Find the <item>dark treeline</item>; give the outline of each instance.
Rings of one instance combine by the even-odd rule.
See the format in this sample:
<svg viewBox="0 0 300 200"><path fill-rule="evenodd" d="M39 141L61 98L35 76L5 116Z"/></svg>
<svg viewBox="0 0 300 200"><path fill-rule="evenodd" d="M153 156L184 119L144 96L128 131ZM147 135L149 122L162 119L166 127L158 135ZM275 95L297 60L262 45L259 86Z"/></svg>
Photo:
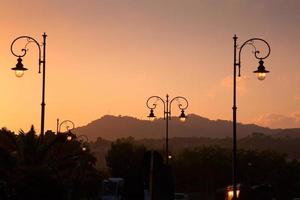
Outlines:
<svg viewBox="0 0 300 200"><path fill-rule="evenodd" d="M228 148L223 148L219 146L201 146L180 151L174 154L170 162L174 179L175 191L188 193L194 195L201 199L211 200L216 199L219 191L224 192L224 188L231 184L231 150ZM300 195L300 163L296 160L291 160L284 154L269 150L257 151L259 150L244 150L240 149L238 152L238 182L249 187L262 186L271 186L270 193L278 200L287 200ZM124 138L112 143L111 148L108 152L106 158L108 166L112 175L129 179L134 179L133 183L141 183L141 179L146 175L142 173L147 166L141 166L146 149L143 145L137 144L133 138Z"/></svg>
<svg viewBox="0 0 300 200"><path fill-rule="evenodd" d="M281 137L274 137L260 133L254 133L238 140L238 148L241 149L257 151L262 151L266 150L273 151L284 154L286 154L288 159L300 159L300 137L289 137L285 136ZM227 149L232 149L232 138L201 138L195 137L191 138L187 137L176 138L169 138L169 149L171 153L177 153L182 151L186 149L192 149L196 147L203 146L218 146ZM112 141L106 140L99 137L96 141L89 143L91 150L97 158L96 167L102 169L107 167L106 165L105 156L110 148ZM134 140L134 138L131 138L132 142L139 145L144 145L148 149L153 149L162 150L165 144L165 140L161 139L144 139Z"/></svg>
<svg viewBox="0 0 300 200"><path fill-rule="evenodd" d="M113 142L101 139L89 143L89 148L83 151L81 141L75 140L67 141L67 133L56 134L48 130L43 137L36 134L33 128L29 131L16 134L6 129L0 129L0 199L8 200L39 199L60 199L64 200L75 199L97 199L101 191L101 181L108 177L121 177L125 179L124 200L142 200L144 187L149 187L149 157L145 156L151 148L162 154L164 141L151 139L137 140L131 137L117 140ZM166 189L170 191L183 192L204 200L215 200L217 194L224 191L227 186L231 184L231 138L220 139L200 138L171 138L170 143L172 158L169 163L171 167L164 165L162 159L158 159L161 163L156 170L155 185L161 185L155 189L172 186ZM259 133L255 133L238 141L238 182L248 186L271 185L271 193L278 200L286 200L300 196L300 163L295 158L299 158L299 138L275 138Z"/></svg>
<svg viewBox="0 0 300 200"><path fill-rule="evenodd" d="M275 137L261 133L252 133L252 134L243 138L238 139L238 148L243 149L261 151L266 150L275 151L280 153L287 154L289 159L300 159L300 137L289 137L287 136ZM169 141L170 150L174 152L178 152L183 150L187 148L192 148L200 146L213 146L217 145L223 148L232 148L232 138L199 138L195 137L193 138L187 138L181 137L183 138L171 138ZM164 140L152 139L144 139L140 140L135 141L139 144L142 144L149 148L153 148L158 149L162 148L164 144Z"/></svg>
<svg viewBox="0 0 300 200"><path fill-rule="evenodd" d="M66 134L55 134L49 130L42 136L36 134L32 127L28 133L21 131L18 135L6 129L0 129L0 200L16 200L41 199L45 200L76 199L85 199L96 196L101 178L100 173L95 169L96 158L90 153L89 149L82 150L81 142L76 140L68 141Z"/></svg>

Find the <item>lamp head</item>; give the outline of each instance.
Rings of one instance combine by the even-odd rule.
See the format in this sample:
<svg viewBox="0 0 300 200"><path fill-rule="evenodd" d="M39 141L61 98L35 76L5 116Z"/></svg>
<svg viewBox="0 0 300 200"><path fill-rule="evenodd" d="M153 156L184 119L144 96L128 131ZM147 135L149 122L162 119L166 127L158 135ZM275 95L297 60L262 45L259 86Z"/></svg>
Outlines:
<svg viewBox="0 0 300 200"><path fill-rule="evenodd" d="M67 134L67 139L66 137L67 141L69 141L73 140L73 136L70 130L69 130Z"/></svg>
<svg viewBox="0 0 300 200"><path fill-rule="evenodd" d="M185 114L183 109L182 108L181 113L179 117L180 121L185 122L187 118Z"/></svg>
<svg viewBox="0 0 300 200"><path fill-rule="evenodd" d="M14 68L10 68L15 71L15 75L18 77L22 77L24 73L24 71L28 70L27 67L26 69L22 63L22 60L20 56L17 60L18 61L15 67Z"/></svg>
<svg viewBox="0 0 300 200"><path fill-rule="evenodd" d="M154 113L153 109L150 109L150 114L146 117L150 118L148 119L152 121L157 117L154 115Z"/></svg>
<svg viewBox="0 0 300 200"><path fill-rule="evenodd" d="M257 78L260 80L264 80L266 76L266 73L269 73L269 71L265 69L264 64L263 66L264 62L262 59L259 61L259 65L256 71L253 72L257 74Z"/></svg>

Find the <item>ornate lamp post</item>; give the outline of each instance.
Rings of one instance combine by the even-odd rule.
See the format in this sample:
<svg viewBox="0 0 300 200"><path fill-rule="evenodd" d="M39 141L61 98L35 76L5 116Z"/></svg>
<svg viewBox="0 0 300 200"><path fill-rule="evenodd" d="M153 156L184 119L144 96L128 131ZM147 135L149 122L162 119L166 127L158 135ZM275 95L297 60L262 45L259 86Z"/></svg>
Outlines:
<svg viewBox="0 0 300 200"><path fill-rule="evenodd" d="M16 65L12 70L14 70L17 77L22 77L24 73L24 71L28 70L22 63L22 59L26 54L28 50L27 48L28 44L33 43L35 43L38 48L39 54L38 65L39 63L39 73L41 73L41 64L42 66L42 93L41 114L41 135L45 134L44 133L45 113L45 75L46 55L46 38L47 36L45 32L43 35L43 42L42 44L38 43L35 39L29 36L22 36L18 37L12 42L11 47L11 52L14 56L18 57L17 61L18 61ZM21 49L21 54L16 54L13 48L13 47L16 41L21 40L19 39L23 39L27 40L27 42L23 49Z"/></svg>
<svg viewBox="0 0 300 200"><path fill-rule="evenodd" d="M165 151L166 163L168 164L169 157L168 140L169 124L168 124L171 119L171 107L174 100L177 100L178 104L178 108L181 109L181 113L179 117L180 120L184 122L186 120L186 116L184 112L187 108L188 106L188 102L186 98L181 96L174 97L173 99L169 100L169 96L167 93L166 97L166 101L164 101L161 97L157 96L152 96L149 98L148 99L146 103L147 107L150 109L150 113L148 117L150 120L154 120L156 116L155 117L154 110L157 106L157 102L160 101L163 103L164 109L163 117L166 122L166 153ZM151 99L152 100L155 100L154 103L150 104ZM184 104L180 103L181 100L182 102L183 100Z"/></svg>
<svg viewBox="0 0 300 200"><path fill-rule="evenodd" d="M236 115L237 111L236 100L236 87L237 67L239 71L238 76L242 76L240 75L241 59L241 53L244 46L249 45L253 47L254 49L253 53L254 53L255 58L259 60L259 65L257 68L257 70L253 71L257 76L259 80L264 80L267 72L268 73L270 72L265 69L263 60L267 58L270 54L271 50L270 46L265 40L258 38L252 38L246 41L239 47L237 44L237 38L238 38L235 34L233 38L234 40L234 57L233 69L234 67L233 74L233 108L232 106L233 112L233 141L232 168L232 172L233 194L233 200L237 200L237 132L237 122ZM260 55L260 51L256 49L255 42L261 42L266 45L267 49L267 53L263 56ZM238 50L238 55L237 53Z"/></svg>
<svg viewBox="0 0 300 200"><path fill-rule="evenodd" d="M60 123L59 124L59 119L57 119L57 133L61 133L61 130L63 126L66 131L67 133L68 131L67 139L68 141L72 140L73 136L73 133L72 135L71 130L75 128L75 124L70 120L65 120Z"/></svg>

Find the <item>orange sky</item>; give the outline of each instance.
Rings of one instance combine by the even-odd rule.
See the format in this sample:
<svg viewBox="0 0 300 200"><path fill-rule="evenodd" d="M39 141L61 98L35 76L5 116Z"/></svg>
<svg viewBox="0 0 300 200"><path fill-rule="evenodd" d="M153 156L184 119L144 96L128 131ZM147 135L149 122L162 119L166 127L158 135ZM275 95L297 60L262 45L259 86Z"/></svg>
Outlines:
<svg viewBox="0 0 300 200"><path fill-rule="evenodd" d="M149 96L156 95L164 97L167 92L172 97L179 95L185 96L190 103L187 113L194 113L213 119L232 119L232 90L231 86L233 46L232 36L236 33L239 37L239 44L252 37L261 37L270 43L272 50L271 56L265 61L265 65L271 72L263 83L257 80L252 72L259 65L253 56L251 48L244 48L242 62L242 76L238 83L238 120L245 123L255 123L272 127L300 127L300 37L300 12L300 0L223 0L138 0L53 0L49 1L31 0L1 1L0 22L1 26L0 37L0 88L2 96L0 103L0 127L5 126L13 130L28 129L33 123L38 131L40 126L41 76L38 72L36 47L32 45L23 62L29 69L22 78L16 78L10 68L16 64L16 59L10 52L10 44L13 39L21 35L29 35L41 41L43 32L48 33L46 96L46 129L56 129L56 118L73 120L78 127L107 114L127 115L143 118L149 113L144 103ZM172 114L179 114L175 107Z"/></svg>

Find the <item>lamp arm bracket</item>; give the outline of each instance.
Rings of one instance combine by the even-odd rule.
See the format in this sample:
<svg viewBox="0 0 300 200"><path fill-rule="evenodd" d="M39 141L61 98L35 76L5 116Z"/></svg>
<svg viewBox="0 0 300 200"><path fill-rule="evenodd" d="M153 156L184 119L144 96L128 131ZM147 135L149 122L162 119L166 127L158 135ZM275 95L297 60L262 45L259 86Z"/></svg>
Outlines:
<svg viewBox="0 0 300 200"><path fill-rule="evenodd" d="M265 59L270 55L271 51L270 45L263 39L259 38L252 38L246 41L239 47L237 48L239 49L238 62L236 63L240 64L241 58L241 53L244 46L249 45L253 47L254 49L253 53L256 59L261 60ZM260 51L256 48L255 43L256 41L260 41L264 43L266 46L268 51L267 52L265 56L260 56Z"/></svg>
<svg viewBox="0 0 300 200"><path fill-rule="evenodd" d="M152 96L148 98L146 102L146 106L150 109L155 109L157 105L157 102L160 101L163 103L164 109L164 119L165 117L166 107L165 103L166 105L165 101L160 97L158 96ZM154 99L156 100L152 103L149 102L153 100Z"/></svg>
<svg viewBox="0 0 300 200"><path fill-rule="evenodd" d="M61 130L62 125L67 124L67 123L71 124L71 128L68 126L66 126L67 131L71 130L75 128L75 126L74 122L73 122L70 120L65 120L61 122L59 126L58 132L62 131Z"/></svg>
<svg viewBox="0 0 300 200"><path fill-rule="evenodd" d="M249 45L253 47L254 51L252 51L256 59L261 60L265 59L270 56L271 50L269 43L263 39L259 38L251 38L243 43L239 48L237 45L237 49L239 49L238 57L238 61L234 64L239 67L239 74L238 74L240 77L241 60L241 53L244 46ZM255 45L256 40L257 41L260 41L264 43L265 44L267 48L267 52L264 56L259 53L261 53L257 48Z"/></svg>
<svg viewBox="0 0 300 200"><path fill-rule="evenodd" d="M170 117L171 115L171 108L172 104L174 101L175 99L178 103L178 108L182 110L183 110L187 109L189 104L187 99L185 97L179 96L174 97L170 102L169 105ZM181 103L182 100L184 103Z"/></svg>
<svg viewBox="0 0 300 200"><path fill-rule="evenodd" d="M12 54L15 56L20 58L25 56L26 55L28 50L30 50L26 47L31 43L35 43L37 45L39 53L39 57L38 61L39 67L39 74L40 72L41 64L45 62L42 60L41 53L41 46L43 46L39 44L37 40L29 36L21 36L19 37L18 37L14 40L13 41L11 44L11 48L10 49ZM21 49L21 54L16 53L14 50L14 45L18 40L22 40L20 39L26 39L27 41L27 42L24 47L24 48Z"/></svg>

